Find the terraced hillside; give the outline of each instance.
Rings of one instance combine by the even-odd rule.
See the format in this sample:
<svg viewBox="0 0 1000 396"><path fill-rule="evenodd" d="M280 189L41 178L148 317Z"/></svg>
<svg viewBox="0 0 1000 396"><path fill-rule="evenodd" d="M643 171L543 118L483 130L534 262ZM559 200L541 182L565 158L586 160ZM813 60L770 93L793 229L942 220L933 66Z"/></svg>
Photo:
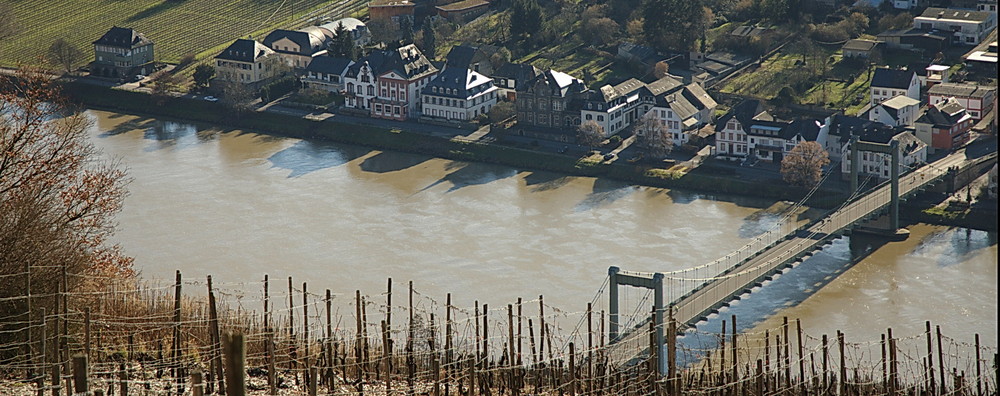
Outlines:
<svg viewBox="0 0 1000 396"><path fill-rule="evenodd" d="M0 42L0 66L14 67L21 64L38 65L44 62L40 59L54 40L63 38L76 46L86 54L85 62L91 60L93 53L91 44L112 26L132 27L156 42L156 54L159 61L176 62L186 54L195 54L218 51L234 39L248 36L261 37L273 28L298 26L303 17L324 18L321 14L336 3L328 0L72 0L50 1L24 0L0 0L10 6L16 19L19 33Z"/></svg>

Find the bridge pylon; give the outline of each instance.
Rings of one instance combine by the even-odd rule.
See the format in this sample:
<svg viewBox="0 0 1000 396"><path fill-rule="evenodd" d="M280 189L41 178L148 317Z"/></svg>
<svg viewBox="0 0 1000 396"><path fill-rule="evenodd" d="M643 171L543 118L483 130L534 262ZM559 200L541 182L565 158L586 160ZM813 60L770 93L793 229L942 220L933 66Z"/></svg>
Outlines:
<svg viewBox="0 0 1000 396"><path fill-rule="evenodd" d="M887 154L890 154L890 196L889 219L889 228L887 231L891 234L898 237L909 233L905 230L900 230L899 212L900 196L899 180L900 174L899 170L900 156L899 142L895 140L891 140L888 144L865 142L860 141L857 135L851 137L850 145L851 159L850 170L850 184L852 193L856 192L859 187L858 177L859 173L860 152L864 151Z"/></svg>
<svg viewBox="0 0 1000 396"><path fill-rule="evenodd" d="M619 285L629 286L652 289L654 293L654 313L653 318L657 348L661 348L664 344L664 318L663 283L664 275L660 273L655 273L651 276L627 274L620 273L620 267L612 266L608 268L609 282L609 329L608 340L613 343L619 339L619 312L618 289ZM661 371L664 366L665 355L658 350L650 352L659 357L658 367Z"/></svg>

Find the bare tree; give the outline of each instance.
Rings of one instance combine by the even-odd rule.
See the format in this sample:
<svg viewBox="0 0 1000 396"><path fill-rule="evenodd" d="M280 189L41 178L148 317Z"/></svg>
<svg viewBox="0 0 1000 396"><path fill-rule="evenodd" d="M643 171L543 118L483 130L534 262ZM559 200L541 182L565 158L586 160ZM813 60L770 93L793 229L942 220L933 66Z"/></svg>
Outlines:
<svg viewBox="0 0 1000 396"><path fill-rule="evenodd" d="M605 131L603 127L595 121L591 120L582 123L577 129L577 137L579 142L592 148L597 146L604 140Z"/></svg>
<svg viewBox="0 0 1000 396"><path fill-rule="evenodd" d="M109 242L115 228L115 216L120 210L126 193L127 175L118 163L100 159L89 139L90 117L67 106L54 81L38 72L22 70L16 76L0 78L0 273L21 275L0 277L0 315L11 320L0 323L0 343L7 345L23 342L25 321L28 307L53 306L61 271L81 275L68 277L67 291L101 287L92 280L108 276L132 277L132 258L125 257L117 246ZM8 348L0 352L0 358L7 358L18 350Z"/></svg>
<svg viewBox="0 0 1000 396"><path fill-rule="evenodd" d="M806 141L801 143L791 150L783 159L781 163L781 173L784 181L791 184L801 186L812 187L819 183L822 177L822 168L830 163L829 156L825 149L817 142Z"/></svg>
<svg viewBox="0 0 1000 396"><path fill-rule="evenodd" d="M65 40L66 39L59 38L50 46L47 53L47 57L50 63L54 65L59 66L67 73L73 70L74 66L83 59L83 53L75 46Z"/></svg>
<svg viewBox="0 0 1000 396"><path fill-rule="evenodd" d="M228 82L223 89L223 93L222 104L238 117L252 109L256 94L250 89L246 85L234 82Z"/></svg>
<svg viewBox="0 0 1000 396"><path fill-rule="evenodd" d="M656 117L655 112L649 111L633 124L633 130L635 134L639 145L646 153L655 158L660 158L670 153L673 148L673 139L666 125Z"/></svg>

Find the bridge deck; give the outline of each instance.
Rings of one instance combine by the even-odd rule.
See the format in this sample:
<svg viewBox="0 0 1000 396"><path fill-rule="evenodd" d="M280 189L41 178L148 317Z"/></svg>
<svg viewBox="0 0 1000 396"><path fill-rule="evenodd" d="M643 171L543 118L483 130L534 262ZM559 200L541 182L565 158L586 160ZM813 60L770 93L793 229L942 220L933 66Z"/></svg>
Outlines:
<svg viewBox="0 0 1000 396"><path fill-rule="evenodd" d="M782 238L768 247L761 249L759 253L743 260L729 269L673 302L675 320L679 323L678 330L693 326L710 314L772 275L818 249L850 228L869 219L889 206L891 194L889 183L884 183L877 188L834 211L822 220L814 222L786 233ZM899 188L901 198L905 198L941 178L947 173L947 168L963 164L966 159L963 149L900 177ZM634 331L645 328L641 325L632 331L626 330L609 353L612 361L622 364L636 357L636 352L648 348L649 338L645 331Z"/></svg>

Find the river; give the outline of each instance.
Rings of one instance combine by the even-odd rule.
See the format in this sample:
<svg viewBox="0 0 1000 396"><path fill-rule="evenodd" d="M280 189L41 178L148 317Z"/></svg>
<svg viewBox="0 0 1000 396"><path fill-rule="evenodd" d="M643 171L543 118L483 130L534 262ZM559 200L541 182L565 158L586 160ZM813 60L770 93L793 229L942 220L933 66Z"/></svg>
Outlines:
<svg viewBox="0 0 1000 396"><path fill-rule="evenodd" d="M622 182L447 160L338 144L283 138L91 110L93 143L108 157L120 159L132 178L116 238L144 278L169 281L179 269L187 280L202 280L209 274L248 309L258 309L261 280L268 273L282 294L290 275L298 288L304 280L313 293L329 288L341 299L351 299L356 289L381 301L388 277L394 278L395 304L405 304L406 282L412 280L421 304L443 304L446 293L453 293L455 305L470 307L475 299L499 308L521 297L531 301L544 294L545 303L566 312L582 311L604 282L609 265L640 271L672 271L706 263L736 248L774 224L783 205L767 200L633 186ZM777 325L782 315L800 319L810 335L843 330L855 340L875 340L889 326L904 336L920 333L926 319L941 325L943 330L971 343L972 332L981 333L983 345L997 346L997 234L978 231L917 224L908 240L873 247L869 256L851 267L852 246L844 237L810 260L715 316L704 327L717 330L717 321L733 312L747 320L740 327L750 332ZM623 295L634 307L644 292L623 290ZM820 211L811 210L798 218L803 221ZM596 301L599 310L606 306L606 295Z"/></svg>

